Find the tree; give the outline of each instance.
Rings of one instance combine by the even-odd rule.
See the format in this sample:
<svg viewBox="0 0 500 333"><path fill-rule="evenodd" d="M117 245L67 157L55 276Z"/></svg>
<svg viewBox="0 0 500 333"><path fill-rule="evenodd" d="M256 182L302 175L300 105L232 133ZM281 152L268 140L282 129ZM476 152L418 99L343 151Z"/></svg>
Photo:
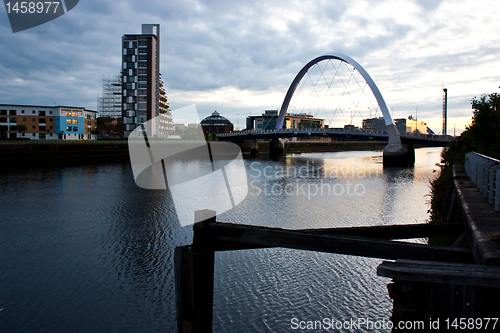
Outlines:
<svg viewBox="0 0 500 333"><path fill-rule="evenodd" d="M188 140L202 140L203 138L203 137L199 131L198 129L192 128L188 128L185 135L184 134L183 139Z"/></svg>
<svg viewBox="0 0 500 333"><path fill-rule="evenodd" d="M24 125L16 125L16 130L20 133L22 133L26 131L27 129L28 128Z"/></svg>
<svg viewBox="0 0 500 333"><path fill-rule="evenodd" d="M455 141L450 143L447 148L443 151L442 156L440 175L432 181L431 209L429 211L431 214L431 221L436 222L444 222L441 213L443 209L447 190L446 183L449 176L452 172L452 166L456 163L463 163L465 159L465 153L473 151L496 158L500 158L500 95L494 93L487 95L482 95L479 99L475 97L471 100L473 115L471 124Z"/></svg>
<svg viewBox="0 0 500 333"><path fill-rule="evenodd" d="M211 135L211 141L216 141L217 137L217 136L216 132L212 132Z"/></svg>
<svg viewBox="0 0 500 333"><path fill-rule="evenodd" d="M471 145L474 151L490 156L498 158L500 157L500 95L494 93L487 95L482 95L480 99L474 98L471 102L473 110L473 116L471 125L468 129L468 135L470 135Z"/></svg>
<svg viewBox="0 0 500 333"><path fill-rule="evenodd" d="M453 142L449 144L442 157L443 165L450 166L457 162L462 164L465 157L465 153L473 151L496 158L500 158L500 95L494 93L487 95L482 95L479 99L475 97L471 100L473 115L471 125L467 127L465 131Z"/></svg>

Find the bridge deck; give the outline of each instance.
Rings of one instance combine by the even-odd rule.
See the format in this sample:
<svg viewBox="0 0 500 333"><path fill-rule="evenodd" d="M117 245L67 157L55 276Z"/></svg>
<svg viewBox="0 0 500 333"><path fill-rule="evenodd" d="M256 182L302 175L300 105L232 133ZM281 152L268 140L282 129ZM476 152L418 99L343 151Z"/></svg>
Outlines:
<svg viewBox="0 0 500 333"><path fill-rule="evenodd" d="M266 130L255 130L222 134L218 135L219 140L228 141L253 140L258 139L269 140L279 138L321 137L342 138L358 141L383 141L387 142L389 137L387 131L381 131L375 130L371 131L359 129L353 130L349 130L333 128L327 129L310 129L312 130L298 129ZM454 137L432 134L410 133L400 134L402 143L431 147L444 147L450 142L454 140Z"/></svg>

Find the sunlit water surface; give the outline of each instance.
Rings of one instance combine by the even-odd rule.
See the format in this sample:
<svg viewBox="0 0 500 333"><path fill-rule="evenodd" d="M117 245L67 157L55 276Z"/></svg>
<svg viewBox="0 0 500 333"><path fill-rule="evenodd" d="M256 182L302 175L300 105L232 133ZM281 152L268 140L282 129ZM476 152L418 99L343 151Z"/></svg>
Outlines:
<svg viewBox="0 0 500 333"><path fill-rule="evenodd" d="M192 243L192 227L180 228L169 191L143 189L136 187L129 164L17 168L0 172L0 332L176 332L173 258L174 247ZM429 180L433 178L441 150L432 148L417 150L415 168L383 168L381 152L347 152L293 155L274 161L262 158L246 160L249 196L234 209L218 216L219 221L294 229L424 223L428 218ZM380 259L275 248L216 253L214 288L214 332L292 332L293 321L337 320L342 321L361 318L389 321L392 305L385 287L390 280L375 275ZM191 162L193 168L210 168L205 162ZM178 168L187 167L179 162ZM360 328L354 331L371 331Z"/></svg>

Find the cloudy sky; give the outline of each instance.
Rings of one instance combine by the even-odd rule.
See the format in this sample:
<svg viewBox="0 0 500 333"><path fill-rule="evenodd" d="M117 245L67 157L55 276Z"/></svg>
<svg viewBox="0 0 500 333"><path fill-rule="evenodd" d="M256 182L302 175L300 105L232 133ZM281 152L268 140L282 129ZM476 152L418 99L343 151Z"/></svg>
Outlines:
<svg viewBox="0 0 500 333"><path fill-rule="evenodd" d="M120 1L82 0L75 8L63 16L35 28L13 34L4 8L0 12L0 103L46 105L68 105L97 110L97 98L101 93L102 77L114 75L121 70L121 35L141 33L141 23L159 23L161 27L161 70L172 110L194 103L202 116L208 115L215 109L242 128L245 116L261 114L265 109L278 109L293 78L308 61L320 55L336 52L350 56L363 66L375 81L395 117L406 117L416 111L420 120L426 121L437 132L441 132L442 87L448 88L449 133L455 124L459 133L471 121L470 99L485 93L500 92L500 7L496 1L352 1L214 1L124 0Z"/></svg>

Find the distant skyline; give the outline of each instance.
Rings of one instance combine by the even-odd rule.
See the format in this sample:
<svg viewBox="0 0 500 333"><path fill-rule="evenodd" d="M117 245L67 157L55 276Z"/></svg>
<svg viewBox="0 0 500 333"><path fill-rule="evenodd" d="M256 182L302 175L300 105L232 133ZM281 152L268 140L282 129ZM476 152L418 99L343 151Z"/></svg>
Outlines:
<svg viewBox="0 0 500 333"><path fill-rule="evenodd" d="M241 128L248 114L259 115L266 109L278 109L293 78L306 63L317 56L334 52L344 53L359 62L376 82L395 118L407 117L418 109L418 119L425 121L436 132L441 132L442 87L448 88L448 133L452 135L455 123L458 135L469 124L472 114L470 100L474 97L499 91L500 81L500 7L493 1L224 1L107 1L85 0L65 15L40 26L13 34L4 8L0 13L0 104L66 105L80 106L97 111L97 99L101 94L102 77L115 75L121 70L121 37L125 34L139 34L143 23L159 23L161 28L160 69L172 110L194 103L202 119L216 110Z"/></svg>

